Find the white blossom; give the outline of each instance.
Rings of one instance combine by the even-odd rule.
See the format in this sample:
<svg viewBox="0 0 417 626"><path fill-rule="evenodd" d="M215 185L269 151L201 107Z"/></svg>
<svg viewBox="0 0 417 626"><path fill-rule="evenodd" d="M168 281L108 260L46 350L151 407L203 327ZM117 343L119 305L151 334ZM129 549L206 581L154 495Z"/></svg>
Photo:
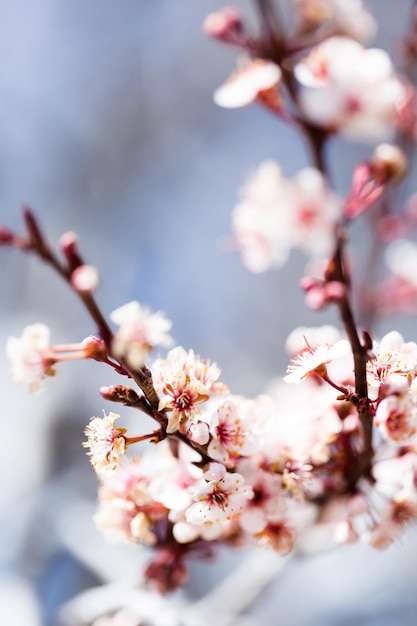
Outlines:
<svg viewBox="0 0 417 626"><path fill-rule="evenodd" d="M340 131L351 138L370 141L387 139L392 135L395 124L399 122L402 108L406 101L406 90L402 82L394 73L391 61L387 53L380 49L366 49L354 40L341 36L328 39L312 50L310 54L295 67L295 74L302 88L300 98L302 108L309 121L321 127L336 131Z"/></svg>
<svg viewBox="0 0 417 626"><path fill-rule="evenodd" d="M41 323L37 323L26 327L23 331L21 337L9 337L6 348L7 356L11 365L10 375L16 383L26 383L30 385L32 391L38 391L42 380L45 376L55 374L51 366L52 361L49 343L50 335L49 327Z"/></svg>

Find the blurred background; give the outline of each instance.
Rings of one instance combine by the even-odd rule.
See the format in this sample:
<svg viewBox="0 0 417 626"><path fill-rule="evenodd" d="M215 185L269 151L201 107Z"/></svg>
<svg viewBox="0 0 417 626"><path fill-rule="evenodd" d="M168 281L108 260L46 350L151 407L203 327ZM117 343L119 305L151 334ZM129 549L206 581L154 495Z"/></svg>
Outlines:
<svg viewBox="0 0 417 626"><path fill-rule="evenodd" d="M86 260L100 268L102 280L98 298L105 314L134 298L166 313L172 321L175 342L219 363L233 393L260 394L269 380L286 370L285 338L294 327L335 321L332 311L313 313L306 311L298 284L306 260L294 254L285 269L254 277L243 268L237 254L227 252L231 212L244 177L264 159L274 158L290 176L310 162L300 138L257 106L231 112L214 107L211 93L235 68L235 52L207 39L200 30L205 15L223 5L219 1L114 0L0 0L0 221L20 231L22 203L31 205L53 242L65 231L76 231ZM0 625L38 626L65 623L59 608L82 590L137 574L144 550L105 545L91 521L96 495L96 478L80 445L88 418L110 408L98 394L99 386L118 382L102 365L83 363L60 368L58 379L47 381L38 397L8 380L6 357L0 357L0 380L3 432L0 447L3 480L0 492L1 561L0 566ZM286 625L365 625L415 624L417 581L417 542L414 533L381 555L359 545L291 565L239 624ZM26 324L42 321L51 326L53 343L78 341L94 331L91 322L64 284L36 260L6 249L0 251L0 340L4 346L8 335L19 335ZM380 22L376 44L395 54L409 23L412 0L374 0L366 3ZM246 558L243 553L222 553L217 563L192 565L192 578L180 598L186 604L201 597ZM340 193L346 192L354 163L370 154L370 146L333 142L330 157L332 175ZM400 322L407 340L416 339L414 319ZM234 2L251 18L250 1ZM121 411L126 424L132 417Z"/></svg>

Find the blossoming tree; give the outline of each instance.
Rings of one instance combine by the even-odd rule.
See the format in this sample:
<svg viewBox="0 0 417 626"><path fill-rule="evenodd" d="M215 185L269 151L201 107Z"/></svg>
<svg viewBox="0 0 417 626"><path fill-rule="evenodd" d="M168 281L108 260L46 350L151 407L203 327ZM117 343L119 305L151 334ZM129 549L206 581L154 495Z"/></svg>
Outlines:
<svg viewBox="0 0 417 626"><path fill-rule="evenodd" d="M417 247L405 237L417 224L414 195L402 206L395 205L392 189L407 179L407 156L416 137L416 93L410 77L416 54L417 13L402 51L403 73L397 72L387 52L366 46L377 24L359 0L291 0L285 17L271 0L253 0L260 29L253 33L237 10L228 8L206 17L204 32L241 52L239 68L213 95L220 107L235 108L257 103L302 135L311 154L311 166L288 179L283 162L263 161L244 183L232 215L233 241L247 270L257 273L286 265L294 248L305 254L309 262L301 283L308 309L337 308L341 326L297 327L286 340L290 361L286 375L255 399L234 394L222 380L219 365L173 343L168 317L135 301L116 308L107 320L97 304L98 270L85 262L74 234L64 233L55 252L30 208L24 210L25 231L20 235L1 225L0 244L38 256L66 281L90 315L97 331L75 344L53 345L46 325L34 323L6 344L12 378L38 392L45 378L54 375L66 360L93 359L119 374L120 384L100 388L101 397L143 413L149 422L148 433L138 436L119 425L117 412L92 417L85 430L84 446L99 480L99 500L95 523L112 540L145 544L154 550L144 577L162 592L172 591L185 582L189 555L208 556L219 544L267 546L281 554L302 552L320 527L324 547L361 541L380 549L392 543L417 516L417 344L393 330L381 338L373 337L372 321L389 312L415 313L417 306L417 281L414 269ZM386 251L387 277L363 293L349 268L350 228L366 212L373 218L375 246ZM374 143L367 160L355 166L346 198L333 187L327 165L327 146L335 136Z"/></svg>

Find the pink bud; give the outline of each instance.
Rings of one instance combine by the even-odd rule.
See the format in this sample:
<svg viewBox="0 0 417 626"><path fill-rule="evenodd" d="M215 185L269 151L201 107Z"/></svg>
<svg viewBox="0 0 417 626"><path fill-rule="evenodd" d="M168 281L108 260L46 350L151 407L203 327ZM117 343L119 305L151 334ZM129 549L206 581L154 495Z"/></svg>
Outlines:
<svg viewBox="0 0 417 626"><path fill-rule="evenodd" d="M373 165L369 163L360 163L355 169L352 179L352 186L348 197L345 204L344 213L345 217L349 219L353 219L359 216L374 204L383 194L387 180L386 176L381 176L381 171L375 169Z"/></svg>
<svg viewBox="0 0 417 626"><path fill-rule="evenodd" d="M344 284L339 281L331 281L325 285L325 293L327 301L336 301L342 299L346 294L346 288Z"/></svg>
<svg viewBox="0 0 417 626"><path fill-rule="evenodd" d="M207 16L203 24L203 30L207 35L224 42L229 42L233 37L241 32L242 28L242 21L240 13L238 10L232 7L226 7L221 10L212 13Z"/></svg>
<svg viewBox="0 0 417 626"><path fill-rule="evenodd" d="M0 245L12 244L13 243L15 238L12 232L9 230L4 226L0 224Z"/></svg>
<svg viewBox="0 0 417 626"><path fill-rule="evenodd" d="M99 275L97 270L94 266L88 265L81 265L75 269L72 273L71 278L71 283L73 287L77 292L82 293L92 293L98 288L99 282Z"/></svg>
<svg viewBox="0 0 417 626"><path fill-rule="evenodd" d="M89 336L82 341L82 347L86 358L91 358L99 361L103 360L107 357L107 353L106 346L104 341L94 336Z"/></svg>
<svg viewBox="0 0 417 626"><path fill-rule="evenodd" d="M68 264L70 270L74 270L81 265L83 265L83 261L79 253L78 248L78 243L76 234L72 232L67 232L62 235L59 241L59 245L61 249L63 254L67 260Z"/></svg>
<svg viewBox="0 0 417 626"><path fill-rule="evenodd" d="M199 422L199 423L191 425L187 434L191 441L197 444L204 445L208 443L209 439L209 429L208 424L203 422Z"/></svg>
<svg viewBox="0 0 417 626"><path fill-rule="evenodd" d="M327 302L327 300L324 288L321 286L317 285L309 289L306 294L306 304L310 309L314 310L318 310L322 308Z"/></svg>
<svg viewBox="0 0 417 626"><path fill-rule="evenodd" d="M318 283L316 279L311 276L306 276L301 279L299 284L302 290L307 291L317 287Z"/></svg>

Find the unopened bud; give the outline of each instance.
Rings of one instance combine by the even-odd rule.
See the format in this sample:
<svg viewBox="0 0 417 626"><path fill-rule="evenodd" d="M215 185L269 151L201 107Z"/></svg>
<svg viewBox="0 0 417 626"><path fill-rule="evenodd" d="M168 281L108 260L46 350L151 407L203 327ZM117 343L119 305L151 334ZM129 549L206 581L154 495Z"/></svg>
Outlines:
<svg viewBox="0 0 417 626"><path fill-rule="evenodd" d="M94 266L88 265L81 265L72 272L71 279L71 283L73 287L77 292L82 293L92 293L98 288L99 282L99 275L98 271Z"/></svg>
<svg viewBox="0 0 417 626"><path fill-rule="evenodd" d="M68 264L70 270L74 270L81 265L83 265L83 261L79 253L78 248L78 244L77 237L75 233L69 231L62 235L59 241L59 245L63 254L67 260Z"/></svg>
<svg viewBox="0 0 417 626"><path fill-rule="evenodd" d="M132 389L128 387L121 385L114 385L112 386L102 386L99 390L99 392L104 399L111 401L124 403L128 405L133 406L138 403L140 399L137 393Z"/></svg>
<svg viewBox="0 0 417 626"><path fill-rule="evenodd" d="M105 360L107 356L107 351L106 346L104 341L94 336L89 336L82 341L82 347L86 358L90 358L99 361Z"/></svg>
<svg viewBox="0 0 417 626"><path fill-rule="evenodd" d="M0 245L4 245L11 244L14 242L15 238L12 232L2 225L0 225Z"/></svg>
<svg viewBox="0 0 417 626"><path fill-rule="evenodd" d="M216 39L226 42L230 41L233 36L240 33L242 29L242 21L240 13L236 8L230 7L226 7L221 10L212 13L207 16L203 23L203 31L208 35Z"/></svg>
<svg viewBox="0 0 417 626"><path fill-rule="evenodd" d="M372 157L372 165L379 171L385 174L388 178L392 178L400 180L404 178L407 172L407 160L405 154L402 149L395 145L386 143L382 143L376 147Z"/></svg>

